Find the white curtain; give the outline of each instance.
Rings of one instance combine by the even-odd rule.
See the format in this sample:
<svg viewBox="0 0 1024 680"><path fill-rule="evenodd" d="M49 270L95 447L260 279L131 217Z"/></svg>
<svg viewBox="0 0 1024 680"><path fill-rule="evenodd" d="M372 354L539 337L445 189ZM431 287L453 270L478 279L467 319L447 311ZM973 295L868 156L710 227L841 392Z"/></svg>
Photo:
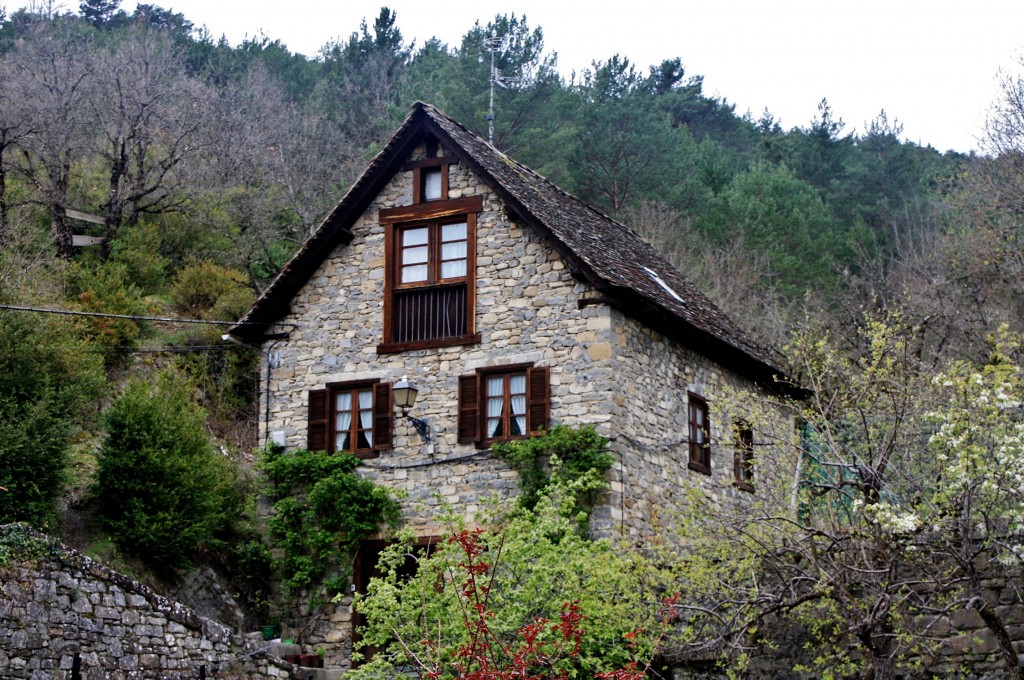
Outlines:
<svg viewBox="0 0 1024 680"><path fill-rule="evenodd" d="M501 428L504 402L504 396L503 392L504 382L504 377L491 377L487 379L486 393L487 395L487 425L486 429L488 438L493 438L499 434Z"/></svg>
<svg viewBox="0 0 1024 680"><path fill-rule="evenodd" d="M360 426L364 431L368 447L373 447L373 431L372 390L363 390L358 393Z"/></svg>
<svg viewBox="0 0 1024 680"><path fill-rule="evenodd" d="M352 412L351 393L340 393L336 395L336 404L335 408L336 416L336 421L335 428L336 434L335 451L345 451L350 449L349 441L350 437L350 429L352 417Z"/></svg>
<svg viewBox="0 0 1024 680"><path fill-rule="evenodd" d="M450 278L465 277L467 270L467 223L457 223L442 226L441 273L441 278Z"/></svg>
<svg viewBox="0 0 1024 680"><path fill-rule="evenodd" d="M510 400L512 416L512 420L511 435L526 435L526 374L510 376Z"/></svg>

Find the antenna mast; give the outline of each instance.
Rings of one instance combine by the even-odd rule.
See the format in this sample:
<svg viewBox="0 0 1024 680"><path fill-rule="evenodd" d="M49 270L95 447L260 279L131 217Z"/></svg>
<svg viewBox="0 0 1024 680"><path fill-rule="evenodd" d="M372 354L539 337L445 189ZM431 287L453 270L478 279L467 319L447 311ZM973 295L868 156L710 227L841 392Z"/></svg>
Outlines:
<svg viewBox="0 0 1024 680"><path fill-rule="evenodd" d="M482 44L483 49L491 54L489 87L490 93L489 107L487 116L488 126L488 141L493 147L494 122L495 118L494 109L494 85L505 88L519 83L520 78L502 75L495 65L495 54L505 50L508 41L506 36L498 36L493 32L490 37L485 39Z"/></svg>
<svg viewBox="0 0 1024 680"><path fill-rule="evenodd" d="M494 87L498 79L498 72L495 66L495 54L505 48L506 40L504 36L499 37L494 32L490 37L484 40L482 44L484 50L490 53L489 99L489 106L488 113L486 118L488 123L488 141L493 147L494 120L495 118L494 109Z"/></svg>

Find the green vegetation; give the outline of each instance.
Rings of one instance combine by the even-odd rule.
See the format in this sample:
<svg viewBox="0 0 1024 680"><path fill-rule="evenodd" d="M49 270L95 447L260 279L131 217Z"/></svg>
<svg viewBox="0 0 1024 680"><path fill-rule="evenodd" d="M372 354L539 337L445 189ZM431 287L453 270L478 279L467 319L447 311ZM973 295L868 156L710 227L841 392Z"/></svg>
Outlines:
<svg viewBox="0 0 1024 680"><path fill-rule="evenodd" d="M343 592L351 577L344 567L360 542L384 526L396 526L400 517L400 510L390 491L358 476L355 471L360 462L360 458L348 454L330 455L302 450L285 452L271 448L265 451L261 467L271 485L268 491L275 499L274 513L269 522L270 546L283 550L283 556L274 564L286 589L297 591L323 587L330 596Z"/></svg>
<svg viewBox="0 0 1024 680"><path fill-rule="evenodd" d="M582 534L586 535L586 520L597 493L607 488L606 475L615 459L607 450L607 440L597 435L592 425L576 429L558 425L543 435L494 445L492 450L498 458L507 462L518 471L522 493L518 502L526 509L533 510L541 498L550 499L553 489L560 489L559 502L564 505L563 512L580 518Z"/></svg>
<svg viewBox="0 0 1024 680"><path fill-rule="evenodd" d="M193 388L183 376L172 370L164 370L152 380L133 380L105 412L106 437L100 450L95 493L100 513L118 546L159 573L170 574L189 565L194 556L219 547L238 517L242 503L236 478L238 472L225 457L212 446L205 425L205 415L195 401Z"/></svg>
<svg viewBox="0 0 1024 680"><path fill-rule="evenodd" d="M35 559L41 557L54 548L53 543L46 539L32 534L31 528L25 523L15 523L0 526L0 571L12 561L17 560Z"/></svg>
<svg viewBox="0 0 1024 680"><path fill-rule="evenodd" d="M68 478L70 449L77 433L94 424L96 417L94 403L105 386L101 355L92 351L70 323L24 316L0 311L0 486L7 490L0 493L0 523L21 521L52 531L58 518L57 501L63 494Z"/></svg>
<svg viewBox="0 0 1024 680"><path fill-rule="evenodd" d="M636 551L626 550L609 541L592 541L578 534L575 517L560 515L553 500L543 497L532 512L522 509L486 523L487 529L468 533L456 522L450 525L450 537L434 545L430 553L419 551L415 576L408 578L407 556L417 554L409 535L385 549L380 560L381 578L372 580L367 596L356 605L366 621L360 645L381 649L356 672L363 677L392 677L397 668L418 664L409 655L424 648L421 641L430 640L426 663L444 670L459 664L460 651L474 644L477 613L486 610L487 650L479 649L496 667L512 666L518 632L538 619L562 622L563 606L572 602L584 618L577 656L561 660L583 677L624 666L638 658L649 659L662 632L659 624L664 614L658 571ZM548 489L555 498L566 492L556 484ZM467 553L465 537L470 535L473 548Z"/></svg>

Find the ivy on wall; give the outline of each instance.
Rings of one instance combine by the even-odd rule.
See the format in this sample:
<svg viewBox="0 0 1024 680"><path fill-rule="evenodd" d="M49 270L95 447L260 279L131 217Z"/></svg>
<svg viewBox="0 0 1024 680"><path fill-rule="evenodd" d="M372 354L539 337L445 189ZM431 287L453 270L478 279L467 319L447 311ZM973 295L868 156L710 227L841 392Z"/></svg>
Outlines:
<svg viewBox="0 0 1024 680"><path fill-rule="evenodd" d="M275 498L273 515L269 521L273 565L282 577L286 590L295 591L322 585L330 596L343 592L350 576L341 561L353 554L358 544L384 525L394 527L400 521L400 507L389 490L357 475L355 471L361 461L356 456L297 450L268 449L264 455L262 467L271 485L269 492Z"/></svg>
<svg viewBox="0 0 1024 680"><path fill-rule="evenodd" d="M519 501L522 506L532 510L541 498L546 496L556 487L562 491L563 511L573 516L579 516L584 527L597 494L607 488L606 474L614 462L614 458L607 448L608 440L598 435L592 425L573 428L559 424L543 435L494 445L492 449L497 457L513 466L519 472L522 495Z"/></svg>

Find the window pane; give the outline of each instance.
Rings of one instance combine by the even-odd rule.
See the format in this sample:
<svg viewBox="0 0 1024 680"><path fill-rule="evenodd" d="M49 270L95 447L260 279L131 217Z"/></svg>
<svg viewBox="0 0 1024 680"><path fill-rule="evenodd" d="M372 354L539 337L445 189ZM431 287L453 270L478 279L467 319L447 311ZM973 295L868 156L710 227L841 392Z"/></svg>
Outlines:
<svg viewBox="0 0 1024 680"><path fill-rule="evenodd" d="M447 224L442 226L442 242L461 241L465 241L467 238L467 223L463 222L464 223Z"/></svg>
<svg viewBox="0 0 1024 680"><path fill-rule="evenodd" d="M346 431L344 432L338 432L336 436L335 447L336 452L348 451L350 449L349 442L350 433Z"/></svg>
<svg viewBox="0 0 1024 680"><path fill-rule="evenodd" d="M431 200L441 198L441 187L442 173L440 168L433 168L422 170L423 190L423 194L424 200Z"/></svg>
<svg viewBox="0 0 1024 680"><path fill-rule="evenodd" d="M466 275L467 268L465 260L457 260L455 261L442 263L441 272L441 278L460 278Z"/></svg>
<svg viewBox="0 0 1024 680"><path fill-rule="evenodd" d="M418 247L404 248L402 251L402 265L427 263L428 259L428 255L429 249L425 246L416 246Z"/></svg>
<svg viewBox="0 0 1024 680"><path fill-rule="evenodd" d="M402 242L404 247L419 245L426 245L428 242L428 234L429 232L427 227L419 227L402 230L402 234L403 238Z"/></svg>
<svg viewBox="0 0 1024 680"><path fill-rule="evenodd" d="M455 241L457 242L445 243L442 246L441 254L442 260L456 260L465 259L467 255L467 245L465 241Z"/></svg>
<svg viewBox="0 0 1024 680"><path fill-rule="evenodd" d="M489 397L494 396L501 396L504 392L504 378L500 376L496 377L491 377L487 378L486 392Z"/></svg>
<svg viewBox="0 0 1024 680"><path fill-rule="evenodd" d="M425 281L427 280L428 272L427 265L416 265L405 267L402 270L401 283L407 283Z"/></svg>

